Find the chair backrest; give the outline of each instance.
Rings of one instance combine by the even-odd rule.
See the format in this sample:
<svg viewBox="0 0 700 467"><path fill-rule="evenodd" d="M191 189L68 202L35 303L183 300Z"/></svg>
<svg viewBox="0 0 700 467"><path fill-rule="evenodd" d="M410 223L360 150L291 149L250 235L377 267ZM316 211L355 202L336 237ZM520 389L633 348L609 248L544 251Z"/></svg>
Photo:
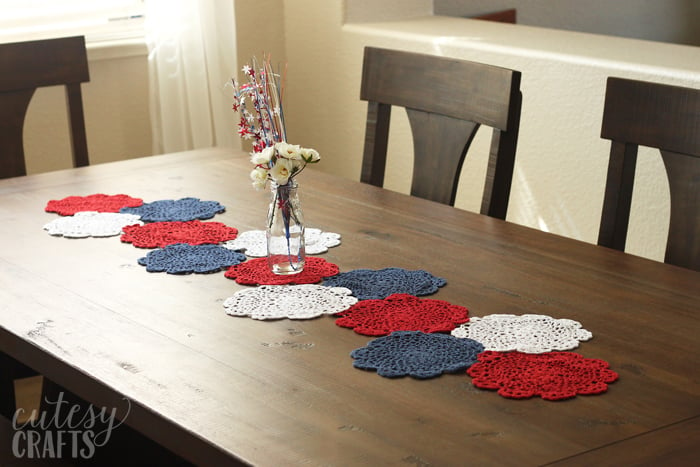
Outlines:
<svg viewBox="0 0 700 467"><path fill-rule="evenodd" d="M611 140L611 147L598 244L624 251L627 234L637 155L639 145L659 149L665 167L670 189L670 223L664 262L700 271L700 90L676 86L610 77L607 82L601 137Z"/></svg>
<svg viewBox="0 0 700 467"><path fill-rule="evenodd" d="M518 136L522 96L520 90L520 72L494 66L450 58L368 47L364 51L361 98L368 102L368 109L361 181L383 187L391 106L399 106L406 109L412 131L414 151L414 164L411 195L454 206L461 169L470 145L480 125L491 127L493 131L487 172L480 213L505 220L510 192Z"/></svg>
<svg viewBox="0 0 700 467"><path fill-rule="evenodd" d="M65 85L71 137L73 164L76 167L89 165L81 89L80 83L90 81L84 36L64 38L0 44L0 178L26 175L23 139L23 129L28 105L36 89L40 87L59 85Z"/></svg>

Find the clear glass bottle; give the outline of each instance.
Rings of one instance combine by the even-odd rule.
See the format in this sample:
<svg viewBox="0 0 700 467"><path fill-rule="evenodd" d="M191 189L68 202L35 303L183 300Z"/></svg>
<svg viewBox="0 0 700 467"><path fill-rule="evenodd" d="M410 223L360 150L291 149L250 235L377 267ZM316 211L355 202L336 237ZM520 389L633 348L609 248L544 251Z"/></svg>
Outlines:
<svg viewBox="0 0 700 467"><path fill-rule="evenodd" d="M287 184L281 186L271 181L271 201L268 212L267 233L267 239L268 263L271 271L276 274L284 275L297 274L303 270L305 262L304 220L298 194L298 185L294 179L290 179Z"/></svg>

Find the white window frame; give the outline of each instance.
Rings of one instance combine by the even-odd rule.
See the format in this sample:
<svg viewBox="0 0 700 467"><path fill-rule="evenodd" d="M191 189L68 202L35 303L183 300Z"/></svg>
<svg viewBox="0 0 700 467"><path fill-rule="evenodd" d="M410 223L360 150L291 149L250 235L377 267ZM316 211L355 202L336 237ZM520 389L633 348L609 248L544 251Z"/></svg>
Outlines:
<svg viewBox="0 0 700 467"><path fill-rule="evenodd" d="M145 9L144 0L0 0L0 42L11 42L77 35L85 35L87 44L139 39L144 38L144 15Z"/></svg>

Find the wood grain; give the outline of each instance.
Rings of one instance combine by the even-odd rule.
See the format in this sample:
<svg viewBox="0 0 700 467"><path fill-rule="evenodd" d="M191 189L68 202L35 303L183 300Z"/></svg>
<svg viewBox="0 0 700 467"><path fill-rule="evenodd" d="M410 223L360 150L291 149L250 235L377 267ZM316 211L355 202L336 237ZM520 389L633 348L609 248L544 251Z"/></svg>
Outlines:
<svg viewBox="0 0 700 467"><path fill-rule="evenodd" d="M599 465L647 465L688 466L696 464L700 450L697 445L697 441L700 437L700 416L692 418L621 441L612 443L597 449L551 464L553 466L565 466L569 467Z"/></svg>
<svg viewBox="0 0 700 467"><path fill-rule="evenodd" d="M696 272L553 235L309 169L298 179L307 225L342 234L342 244L323 256L345 271L360 268L400 267L426 270L448 281L433 297L469 307L472 317L495 313L536 313L578 320L595 336L576 350L586 357L606 359L621 378L604 395L579 397L554 403L538 399L515 401L473 387L465 374L446 375L432 380L388 379L353 368L349 352L371 340L335 325L331 317L302 321L281 320L268 322L226 316L221 302L242 287L220 274L178 276L148 273L135 261L147 252L113 238L71 240L47 235L41 227L56 216L42 211L48 200L73 195L125 193L149 201L193 196L226 204L226 211L214 219L242 230L261 228L266 215L267 193L253 191L248 179L248 155L220 150L203 150L132 160L0 181L0 348L94 404L119 408L128 425L196 464L319 465L539 465L574 456L700 415L700 389L696 359L699 352L697 309L700 297L699 276ZM122 397L131 401L128 415Z"/></svg>

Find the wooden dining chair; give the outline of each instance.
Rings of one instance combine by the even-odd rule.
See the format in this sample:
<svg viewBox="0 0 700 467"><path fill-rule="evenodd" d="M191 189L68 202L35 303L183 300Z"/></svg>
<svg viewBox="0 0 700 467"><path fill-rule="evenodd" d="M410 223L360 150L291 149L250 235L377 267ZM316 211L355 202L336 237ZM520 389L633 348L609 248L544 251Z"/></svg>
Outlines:
<svg viewBox="0 0 700 467"><path fill-rule="evenodd" d="M0 178L5 178L26 175L23 136L25 118L29 104L37 88L42 87L60 85L65 86L69 120L73 162L74 167L85 166L89 164L81 89L81 83L90 81L84 36L1 44L0 45Z"/></svg>
<svg viewBox="0 0 700 467"><path fill-rule="evenodd" d="M481 124L492 129L491 147L480 213L505 220L509 200L518 136L522 98L520 90L521 73L509 69L457 59L370 47L365 47L361 87L361 99L368 102L368 107L361 181L377 186L383 186L387 157L387 149L391 106L398 106L406 109L413 137L414 156L411 195L454 206L461 169L470 145Z"/></svg>
<svg viewBox="0 0 700 467"><path fill-rule="evenodd" d="M626 242L638 149L640 145L660 150L670 188L670 222L664 262L700 271L700 89L696 89L620 78L610 77L607 82L601 137L611 140L610 157L598 240L598 244L624 251Z"/></svg>
<svg viewBox="0 0 700 467"><path fill-rule="evenodd" d="M81 88L81 83L89 81L89 74L84 36L0 44L0 178L5 178L26 175L23 138L25 116L30 102L37 88L58 85L65 86L71 137L73 164L76 167L89 165ZM35 371L0 351L0 414L11 418L15 410L15 399L14 380L36 375Z"/></svg>

